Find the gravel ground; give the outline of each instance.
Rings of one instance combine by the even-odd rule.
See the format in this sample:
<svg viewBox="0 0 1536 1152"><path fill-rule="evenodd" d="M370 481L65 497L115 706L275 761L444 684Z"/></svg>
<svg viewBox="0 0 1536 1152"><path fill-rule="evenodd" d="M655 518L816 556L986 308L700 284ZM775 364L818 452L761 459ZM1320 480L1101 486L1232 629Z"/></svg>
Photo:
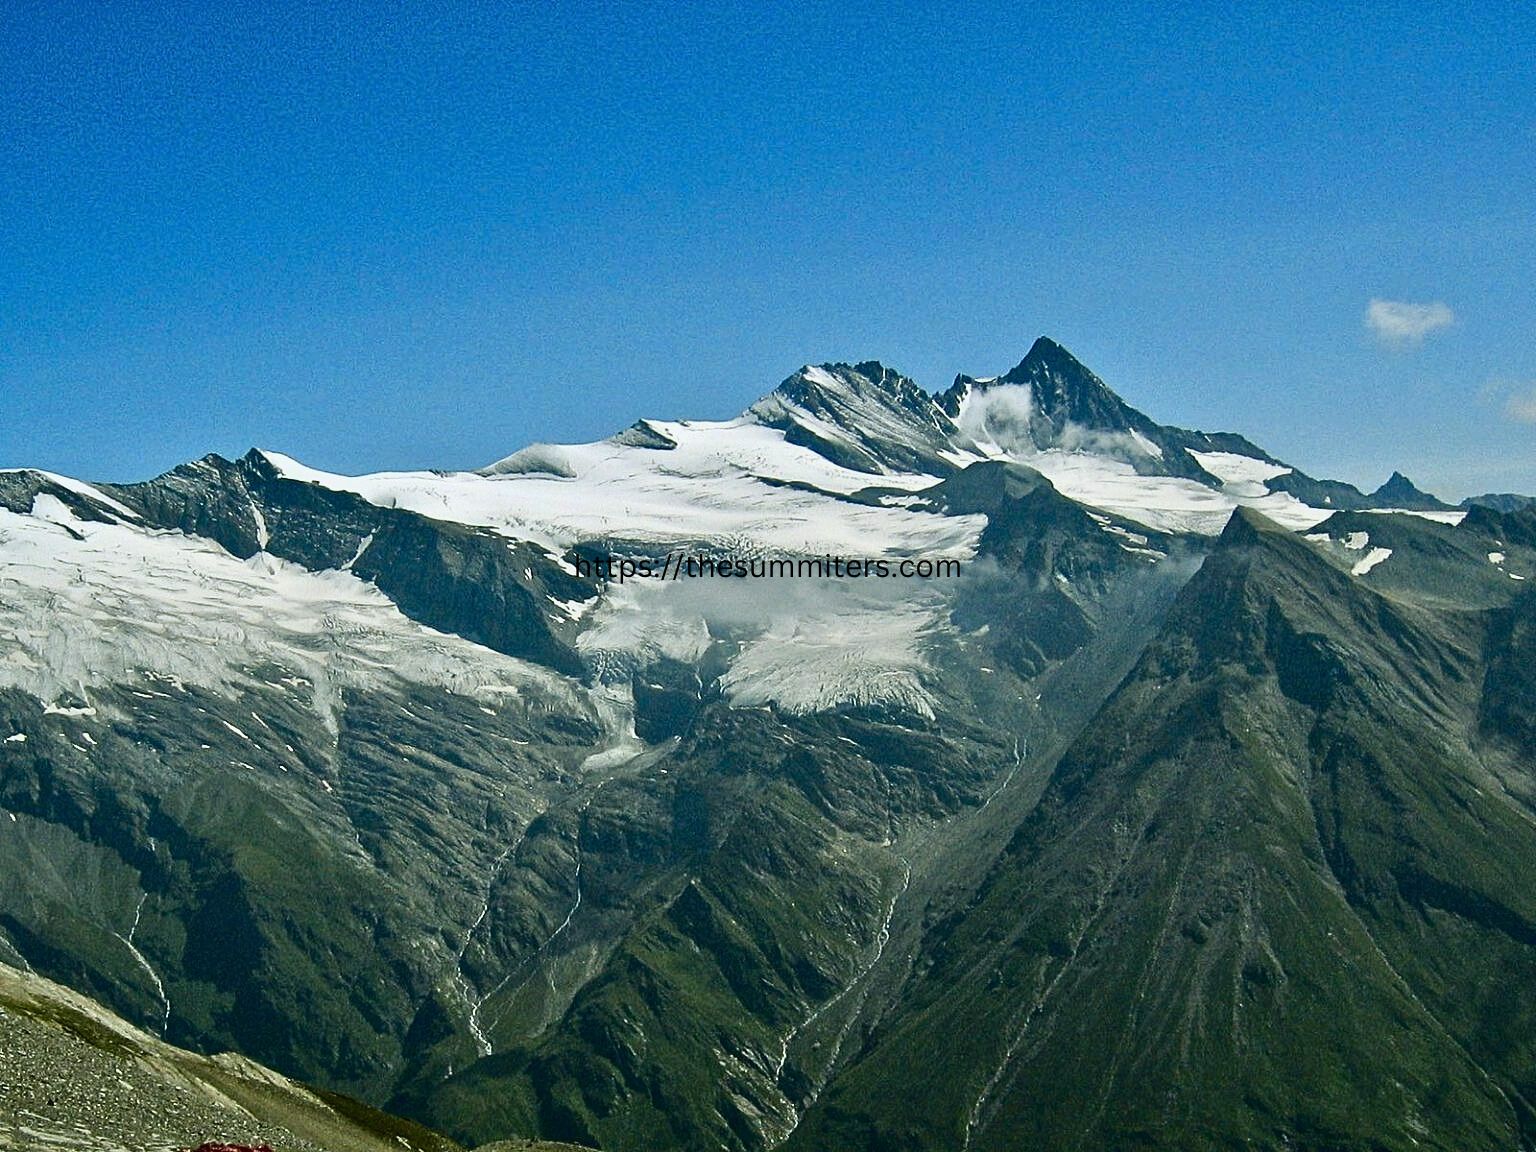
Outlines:
<svg viewBox="0 0 1536 1152"><path fill-rule="evenodd" d="M175 1083L176 1070L164 1068L154 1058L134 1054L126 1043L119 1051L108 1051L87 1042L64 1026L0 1007L0 1149L34 1152L51 1149L99 1152L170 1152L213 1140L253 1144L268 1143L281 1152L321 1152L318 1146L295 1138L284 1130L257 1121L241 1109L222 1104L196 1085Z"/></svg>

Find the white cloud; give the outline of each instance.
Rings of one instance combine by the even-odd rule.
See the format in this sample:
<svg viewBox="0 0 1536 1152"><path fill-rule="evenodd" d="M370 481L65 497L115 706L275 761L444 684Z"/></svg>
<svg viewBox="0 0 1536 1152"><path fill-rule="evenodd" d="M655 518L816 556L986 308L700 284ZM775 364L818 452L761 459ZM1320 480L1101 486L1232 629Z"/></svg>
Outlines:
<svg viewBox="0 0 1536 1152"><path fill-rule="evenodd" d="M1415 345L1421 343L1427 335L1450 326L1456 321L1452 309L1442 302L1419 304L1374 298L1369 302L1364 318L1366 326L1383 342L1395 345Z"/></svg>
<svg viewBox="0 0 1536 1152"><path fill-rule="evenodd" d="M1030 385L995 385L971 395L961 413L959 423L962 431L977 440L989 441L1017 456L1027 457L1044 448L1056 447L1110 456L1133 463L1161 453L1156 446L1131 434L1091 429L1070 421L1065 422L1055 440L1042 446L1036 443L1032 426L1034 407Z"/></svg>
<svg viewBox="0 0 1536 1152"><path fill-rule="evenodd" d="M971 393L960 415L960 429L966 434L978 440L988 440L1009 451L1022 454L1032 453L1036 448L1031 430L1033 410L1032 390L1027 385L997 385Z"/></svg>
<svg viewBox="0 0 1536 1152"><path fill-rule="evenodd" d="M1501 405L1505 418L1517 423L1536 424L1536 380L1516 380L1505 377L1496 377L1489 380L1478 390L1478 402L1485 406Z"/></svg>
<svg viewBox="0 0 1536 1152"><path fill-rule="evenodd" d="M1521 423L1536 424L1536 383L1509 393L1505 406L1505 413L1511 420Z"/></svg>

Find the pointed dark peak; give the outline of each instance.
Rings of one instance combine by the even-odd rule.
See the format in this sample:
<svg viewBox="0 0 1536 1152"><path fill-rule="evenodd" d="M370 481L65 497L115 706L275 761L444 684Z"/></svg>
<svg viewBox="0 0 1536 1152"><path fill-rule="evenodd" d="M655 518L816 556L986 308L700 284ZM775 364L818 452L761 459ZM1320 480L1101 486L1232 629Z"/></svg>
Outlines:
<svg viewBox="0 0 1536 1152"><path fill-rule="evenodd" d="M1046 336L1040 336L1033 343L1023 359L1003 376L977 377L966 374L958 374L950 388L937 398L947 412L970 391L1000 385L1035 385L1042 381L1057 380L1068 390L1097 388L1114 395L1108 386L1062 346Z"/></svg>
<svg viewBox="0 0 1536 1152"><path fill-rule="evenodd" d="M238 464L245 470L266 480L274 480L280 477L280 472L267 455L260 449L252 447L239 459Z"/></svg>
<svg viewBox="0 0 1536 1152"><path fill-rule="evenodd" d="M1032 371L1035 365L1043 366L1050 370L1066 372L1078 372L1093 375L1076 357L1063 346L1043 334L1035 340L1023 360L1003 379L1010 380L1016 373Z"/></svg>
<svg viewBox="0 0 1536 1152"><path fill-rule="evenodd" d="M1291 533L1258 511L1248 506L1240 505L1233 512L1219 538L1219 545L1242 546L1266 542L1277 536L1290 537Z"/></svg>
<svg viewBox="0 0 1536 1152"><path fill-rule="evenodd" d="M992 434L1001 443L1020 440L1021 433L1036 450L1062 448L1071 451L1085 451L1120 459L1142 474L1182 476L1218 488L1221 482L1199 465L1187 449L1218 450L1205 435L1159 425L1131 406L1062 346L1045 336L1037 338L1024 359L1005 375L991 379L959 375L949 390L936 399L938 406L953 420L964 423L966 409L980 395L982 435ZM1008 387L1028 389L1028 405L1006 404L1001 428L992 428L988 391Z"/></svg>
<svg viewBox="0 0 1536 1152"><path fill-rule="evenodd" d="M949 389L935 397L935 402L950 418L957 418L970 395L1003 385L1029 387L1033 412L1030 423L1038 447L1047 447L1055 441L1069 421L1087 428L1104 431L1126 431L1133 427L1153 427L1152 422L1124 403L1109 387L1060 345L1044 336L1037 338L1022 361L1002 377L978 377L959 373Z"/></svg>
<svg viewBox="0 0 1536 1152"><path fill-rule="evenodd" d="M1162 429L1142 413L1133 408L1061 345L1044 336L1037 339L1021 362L995 382L999 385L1027 386L1030 390L1035 441L1043 447L1060 441L1069 424L1096 433L1138 433L1154 442L1162 441Z"/></svg>
<svg viewBox="0 0 1536 1152"><path fill-rule="evenodd" d="M1389 479L1369 497L1377 507L1389 507L1413 510L1449 510L1452 506L1421 490L1399 471L1394 471Z"/></svg>
<svg viewBox="0 0 1536 1152"><path fill-rule="evenodd" d="M1072 414L1075 406L1086 416L1095 413L1111 402L1120 409L1128 407L1102 380L1062 346L1042 335L1033 344L1022 361L997 381L1001 384L1026 384L1032 387L1036 404L1048 413L1064 409L1069 417L1085 423L1082 417Z"/></svg>

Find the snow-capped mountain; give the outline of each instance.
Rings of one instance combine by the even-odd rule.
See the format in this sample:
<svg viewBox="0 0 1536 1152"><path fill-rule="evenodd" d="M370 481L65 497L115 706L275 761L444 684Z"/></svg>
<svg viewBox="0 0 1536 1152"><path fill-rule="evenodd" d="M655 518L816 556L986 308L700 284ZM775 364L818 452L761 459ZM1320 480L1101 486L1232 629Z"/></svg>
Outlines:
<svg viewBox="0 0 1536 1152"><path fill-rule="evenodd" d="M276 453L263 454L286 477L359 494L371 502L478 526L559 549L595 539L634 545L713 543L790 552L936 552L965 548L964 532L903 514L903 494L923 490L979 461L1001 459L1034 467L1067 496L1101 511L1123 515L1154 529L1216 535L1237 505L1254 506L1288 527L1311 527L1339 509L1326 499L1311 505L1274 482L1295 472L1238 435L1200 433L1159 425L1129 406L1057 344L1042 337L1010 373L982 380L962 375L943 395L928 395L907 377L876 362L806 366L734 420L717 422L645 420L606 441L584 445L532 445L474 474L406 473L345 477L315 471ZM1443 510L1448 524L1460 516L1397 477L1359 506ZM871 502L860 495L876 487L897 490Z"/></svg>
<svg viewBox="0 0 1536 1152"><path fill-rule="evenodd" d="M445 628L560 671L663 657L697 662L712 645L709 626L718 590L640 581L603 587L576 579L564 555L590 545L621 554L696 548L732 555L975 558L987 519L923 499L943 480L988 460L1032 468L1099 519L1101 529L1129 553L1145 547L1146 532L1215 536L1238 505L1253 506L1287 527L1309 530L1334 512L1274 487L1294 472L1238 436L1195 433L1159 425L1130 407L1060 347L1043 337L1011 372L985 381L963 376L937 397L881 364L806 366L733 421L644 420L608 440L582 445L532 445L476 473L389 473L350 477L317 471L275 451L255 451L237 464L209 458L142 486L98 487L37 473L11 473L7 486L18 607L72 595L79 608L62 625L99 636L114 603L119 624L107 638L63 640L18 617L10 623L18 636L40 637L28 663L0 670L3 681L50 693L121 675L131 665L218 686L255 645L301 661L293 638L314 634L315 621L357 617L355 635L400 637L411 616L432 627L389 583L391 536L374 530L395 512L484 531L510 543L512 578L528 601L504 642L479 629ZM890 698L928 708L919 677L924 636L943 626L947 601L934 587L828 581L798 591L790 610L759 588L736 631L745 635L722 682L736 700L800 709ZM408 638L399 657L377 662L438 683L460 683L479 657L443 638L428 670ZM322 544L308 537L316 510L291 508L295 501L337 510ZM178 641L210 631L233 642L188 646ZM179 638L157 648L140 621ZM1402 503L1423 511L1426 500L1409 484ZM1454 523L1462 511L1426 511ZM1389 501L1397 491L1389 483L1374 498Z"/></svg>
<svg viewBox="0 0 1536 1152"><path fill-rule="evenodd" d="M1462 1143L1522 1130L1536 1053L1444 996L1444 974L1421 959L1417 931L1457 963L1532 971L1535 911L1497 880L1534 861L1529 677L1536 512L1512 497L1453 510L1396 475L1373 494L1303 474L1240 436L1164 426L1130 406L1060 346L1042 337L1014 369L931 393L879 362L805 366L732 421L644 420L596 444L533 444L474 473L327 474L273 450L201 459L139 485L95 485L33 470L0 474L0 958L65 981L184 1047L234 1047L286 1073L383 1103L470 1142L528 1134L617 1148L1113 1146L1164 1113L1183 1076L1223 1083L1169 1132L1299 1140L1310 1122L1339 1145L1365 1132L1390 1148L1453 1129ZM619 576L590 562L611 559L956 561L943 578ZM1323 1053L1294 1075L1333 1102L1315 1114L1297 1104L1257 1051ZM1522 982L1487 970L1520 1021L1536 1021ZM1366 1067L1388 1090L1340 1089L1331 1068ZM1052 1091L1098 1108L1056 1109L1029 1086L1054 1077ZM1103 1004L1148 1005L1107 1023ZM1413 1118L1379 1140L1386 1113ZM1080 1052L1072 1036L1118 1038ZM1381 810L1404 822L1378 837ZM1403 731L1433 756L1408 757Z"/></svg>

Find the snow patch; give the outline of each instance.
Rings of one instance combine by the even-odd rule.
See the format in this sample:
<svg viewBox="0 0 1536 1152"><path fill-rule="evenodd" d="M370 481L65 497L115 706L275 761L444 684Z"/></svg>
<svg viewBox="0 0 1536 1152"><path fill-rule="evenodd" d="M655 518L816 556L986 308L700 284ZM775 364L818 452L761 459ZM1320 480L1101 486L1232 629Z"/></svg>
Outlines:
<svg viewBox="0 0 1536 1152"><path fill-rule="evenodd" d="M1409 515L1452 526L1459 525L1468 513L1463 509L1448 510L1426 510L1379 508L1361 509L1364 513L1385 515L1392 514Z"/></svg>
<svg viewBox="0 0 1536 1152"><path fill-rule="evenodd" d="M572 477L535 473L385 473L352 477L323 473L274 452L264 455L284 477L358 495L378 506L407 509L434 518L488 528L512 538L532 541L559 555L575 544L599 540L668 545L710 542L730 547L742 542L776 553L869 555L887 552L971 554L985 522L983 517L950 517L855 503L838 498L874 484L914 491L936 484L938 477L914 473L873 475L837 465L748 416L725 422L650 422L679 446L665 454L608 441L562 447Z"/></svg>
<svg viewBox="0 0 1536 1152"><path fill-rule="evenodd" d="M1226 452L1202 452L1190 450L1189 454L1196 459L1202 468L1222 481L1224 491L1234 496L1259 498L1267 494L1266 482L1292 472L1290 467L1270 463L1241 454Z"/></svg>
<svg viewBox="0 0 1536 1152"><path fill-rule="evenodd" d="M146 674L182 690L187 683L222 691L249 681L246 669L268 661L290 671L286 687L311 689L312 703L322 718L330 717L343 688L418 682L466 695L536 686L576 707L577 688L552 672L412 622L380 591L349 573L333 570L315 573L262 553L247 565L210 541L123 524L79 523L78 539L44 519L0 510L0 637L0 687L17 687L44 700L47 714L78 718L97 715L92 703L59 702L65 694L82 697L90 687L141 682Z"/></svg>
<svg viewBox="0 0 1536 1152"><path fill-rule="evenodd" d="M933 718L933 701L921 678L928 666L919 642L935 623L931 611L915 605L904 609L893 605L884 612L840 612L783 619L745 644L720 683L728 698L739 707L774 703L791 713L810 713L843 705L887 707Z"/></svg>
<svg viewBox="0 0 1536 1152"><path fill-rule="evenodd" d="M1354 564L1351 570L1353 576L1363 576L1390 557L1392 553L1391 549L1377 547L1372 549L1366 556Z"/></svg>
<svg viewBox="0 0 1536 1152"><path fill-rule="evenodd" d="M552 596L547 597L555 607L571 621L579 620L592 610L599 602L599 597L594 596L584 600L574 600L564 601Z"/></svg>
<svg viewBox="0 0 1536 1152"><path fill-rule="evenodd" d="M92 706L61 706L54 702L48 702L43 710L45 714L59 715L69 717L91 717L97 714L96 708Z"/></svg>
<svg viewBox="0 0 1536 1152"><path fill-rule="evenodd" d="M42 476L57 486L96 502L129 520L140 520L139 514L125 505L90 485L70 477L39 469L3 468L0 473L11 473L32 472Z"/></svg>
<svg viewBox="0 0 1536 1152"><path fill-rule="evenodd" d="M270 534L266 520L262 511L255 501L250 499L250 510L256 527L257 541L259 550L265 552L270 541Z"/></svg>
<svg viewBox="0 0 1536 1152"><path fill-rule="evenodd" d="M371 545L374 539L374 534L370 532L362 537L352 557L342 566L344 571L350 571Z"/></svg>

